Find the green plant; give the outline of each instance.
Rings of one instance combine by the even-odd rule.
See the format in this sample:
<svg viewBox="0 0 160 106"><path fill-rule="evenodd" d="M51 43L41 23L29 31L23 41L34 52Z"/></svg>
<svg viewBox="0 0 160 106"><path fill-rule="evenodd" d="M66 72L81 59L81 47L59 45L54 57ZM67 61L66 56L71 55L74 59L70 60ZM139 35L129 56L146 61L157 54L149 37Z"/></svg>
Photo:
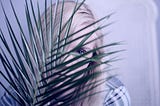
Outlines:
<svg viewBox="0 0 160 106"><path fill-rule="evenodd" d="M105 35L103 35L89 42L85 42L89 37L93 35L94 32L110 25L109 24L99 27L88 33L79 37L80 38L70 40L69 41L70 37L74 36L77 32L82 31L86 28L95 24L101 21L110 17L110 15L104 17L98 20L94 23L70 35L69 36L69 32L73 17L76 12L84 2L84 0L79 4L81 5L76 5L74 11L64 27L59 26L59 31L57 36L53 34L54 28L53 24L55 20L50 17L50 33L45 32L48 36L48 42L44 41L41 22L41 16L39 5L37 4L38 11L38 15L36 18L35 11L33 5L32 0L30 0L30 6L26 0L25 1L26 5L25 7L26 19L28 27L29 37L30 35L30 41L26 38L27 36L24 31L19 20L13 5L12 1L10 0L10 3L17 23L19 28L20 32L21 41L17 40L17 36L16 36L12 26L10 23L10 19L8 18L2 3L1 4L5 18L6 24L8 31L8 36L10 37L14 52L12 50L6 39L4 33L0 28L0 38L3 44L4 45L0 45L0 56L1 62L4 68L4 72L0 70L0 74L4 79L8 83L19 98L18 100L13 93L12 95L3 82L0 82L0 84L16 101L22 105L45 105L49 103L49 102L53 105L69 105L88 97L89 97L97 93L97 91L89 95L85 95L103 82L107 80L107 78L92 82L89 83L89 81L93 80L99 76L102 72L106 72L107 70L92 73L88 75L82 77L78 77L86 73L90 70L103 64L108 64L116 60L115 58L110 59L102 62L98 60L116 53L120 51L114 51L100 54L91 58L86 58L85 56L90 53L92 53L100 49L103 49L109 47L115 46L121 43L113 43L102 46L89 51L81 55L74 53L74 51L80 48L89 43L91 43ZM79 45L78 45L70 51L65 51L65 47L71 43L81 38L84 38ZM83 69L75 73L74 70L90 62L99 62L97 64L85 69ZM82 57L86 59L69 67L63 67ZM85 84L85 89L75 94L75 91L71 89L81 86ZM37 38L40 39L40 45L42 49L42 56L39 55L38 47L36 42ZM67 30L64 39L60 39L60 35L63 29ZM68 61L64 61L68 55L73 55L76 57ZM47 23L47 16L46 18L47 10L47 0L45 0L45 20ZM50 53L45 52L45 47L46 43L48 44L49 49ZM31 12L29 9L29 5L31 8ZM63 5L62 9L61 13L63 13ZM51 14L53 9L50 9ZM61 18L60 25L61 25L62 20ZM52 5L52 0L51 1L50 5ZM36 30L37 34L34 34ZM66 74L74 72L72 74ZM33 27L35 23L35 28ZM59 1L56 2L59 3ZM64 1L61 2L64 3ZM52 42L55 41L55 43Z"/></svg>

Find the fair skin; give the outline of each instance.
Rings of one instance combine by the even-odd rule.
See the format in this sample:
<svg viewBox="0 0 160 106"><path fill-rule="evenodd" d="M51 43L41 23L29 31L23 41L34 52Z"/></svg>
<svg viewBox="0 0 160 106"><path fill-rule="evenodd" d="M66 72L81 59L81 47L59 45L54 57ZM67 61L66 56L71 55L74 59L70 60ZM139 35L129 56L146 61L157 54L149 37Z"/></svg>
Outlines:
<svg viewBox="0 0 160 106"><path fill-rule="evenodd" d="M91 50L95 48L96 42L92 42L90 43L89 43L85 45L78 49L79 50L73 51L77 54L80 55ZM86 30L81 31L73 36L72 39L75 39L88 33L96 29L92 26L85 29ZM66 65L66 67L72 66L73 65L81 61L86 59L87 58L91 58L93 55L93 53L88 53L90 54L84 55L86 56L78 59L79 60L74 61L71 63ZM70 44L69 45L66 52L70 51L71 50L77 46L84 38L83 36L82 38L75 41ZM89 63L86 64L78 68L73 71L72 70L69 74L68 72L67 75L70 75L82 70L87 68L89 65ZM94 33L84 42L86 43L91 41L97 38L95 37L97 36L96 33ZM81 26L77 27L75 30L75 32L87 26L87 24L81 24ZM64 93L64 95L68 95L69 93L74 92L75 89L70 89L70 90ZM75 57L75 55L71 55L64 61L67 61ZM83 78L81 77L84 75L80 75L80 76L75 79ZM63 83L64 82L60 83L63 84Z"/></svg>
<svg viewBox="0 0 160 106"><path fill-rule="evenodd" d="M91 50L94 49L95 45L95 42L92 42L87 44L75 51L75 53L82 54ZM80 32L73 36L73 39L77 39L76 38L86 34L94 30L95 29L92 25L91 27L87 28L84 30ZM73 42L69 45L68 50L69 51L76 47L84 38L84 37L82 38L77 40ZM72 65L81 61L85 59L86 58L91 58L93 54L94 53L90 53L86 55L85 54L85 58L81 58L76 61L73 62L67 65L68 66L72 66ZM96 33L93 33L86 41L85 43L89 42L95 39L96 39ZM73 71L76 72L77 72L88 67L89 63L88 63L84 65ZM84 24L82 25L75 30L77 31L86 26L86 24ZM67 61L75 57L73 56L75 55L70 55L66 60Z"/></svg>

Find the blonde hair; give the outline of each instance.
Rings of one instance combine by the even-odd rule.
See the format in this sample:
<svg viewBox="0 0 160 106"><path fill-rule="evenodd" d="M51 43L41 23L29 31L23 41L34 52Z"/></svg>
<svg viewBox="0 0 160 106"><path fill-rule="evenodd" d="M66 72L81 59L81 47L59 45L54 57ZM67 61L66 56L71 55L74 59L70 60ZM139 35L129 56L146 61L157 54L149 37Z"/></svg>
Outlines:
<svg viewBox="0 0 160 106"><path fill-rule="evenodd" d="M42 15L41 18L42 29L44 41L47 42L47 40L49 40L48 36L47 36L46 32L49 33L50 31L50 21L51 15L50 11L52 8L52 18L57 21L55 21L53 27L54 25L54 29L53 33L55 36L53 37L57 37L58 30L60 26L59 27L60 20L61 22L60 16L61 18L61 8L63 4L62 2L59 2L57 7L56 4L54 4L50 7L47 10L47 24L46 24L45 23L45 14ZM92 12L86 4L83 4L74 15L73 18L69 34L73 34L79 26L80 26L85 23L85 25L89 25L95 22L96 20ZM75 8L76 4L74 1L65 1L64 3L62 19L62 28L64 27L64 29L61 33L60 37L62 38L60 39L64 38L65 30L66 26L65 28L64 26L66 22L67 22L72 15L74 11L74 6ZM91 103L96 102L97 102L96 106L97 104L100 105L99 102L101 101L96 101L102 99L97 96L92 96L92 97L84 99L72 104L74 106L95 106ZM95 40L95 48L101 47L103 44L103 39L101 36L99 39ZM49 44L46 43L44 46L45 46L45 50L46 54L49 54ZM96 87L95 89L91 91L89 95L97 91L100 91L101 89L100 87ZM95 54L97 55L103 53L103 49L98 49ZM102 35L100 30L97 30L95 35L98 37ZM101 67L100 66L91 71L93 71L93 72L97 71L101 71ZM98 24L94 24L92 25L95 29L98 28ZM39 52L43 52L40 50L39 48ZM40 53L40 56L42 56L42 53ZM96 80L100 79L101 78L97 78ZM58 14L53 14L56 12ZM55 41L51 41L54 43L55 43ZM82 87L79 87L82 89L83 85ZM77 4L80 5L80 4L81 3ZM47 28L46 26L44 25L47 25ZM83 90L85 90L84 88Z"/></svg>

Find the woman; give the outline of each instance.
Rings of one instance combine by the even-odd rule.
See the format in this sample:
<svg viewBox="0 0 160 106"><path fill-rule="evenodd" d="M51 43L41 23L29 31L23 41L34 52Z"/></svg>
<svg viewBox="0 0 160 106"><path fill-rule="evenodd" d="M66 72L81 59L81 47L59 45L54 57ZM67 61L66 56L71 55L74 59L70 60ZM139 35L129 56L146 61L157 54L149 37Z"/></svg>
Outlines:
<svg viewBox="0 0 160 106"><path fill-rule="evenodd" d="M60 36L60 40L64 39L66 35L66 33L69 35L74 35L70 37L67 42L68 42L72 39L76 39L76 38L81 37L81 38L71 43L64 48L59 48L61 49L65 52L73 50L73 48L75 48L82 42L85 37L86 36L82 37L81 36L85 35L87 36L89 32L94 32L85 41L85 43L90 42L91 42L73 51L73 54L63 56L56 64L58 64L58 62L64 62L68 61L72 59L77 55L81 55L89 51L99 47L103 46L103 37L100 37L102 35L100 29L98 30L94 30L98 28L98 24L97 24L92 12L86 4L83 4L75 13L71 22L71 27L68 23L68 27L70 27L70 29L67 33L67 26L66 24L72 15L75 10L75 7L78 7L80 4L77 5L75 2L71 1L66 1L63 3L61 2L57 4L52 5L51 7L47 9L47 14L43 14L41 17L42 31L43 38L45 43L43 43L44 51L42 47L41 49L42 44L40 43L40 39L37 34L36 40L36 44L38 49L39 57L40 57L39 62L40 66L43 66L43 61L44 63L43 57L48 57L51 55L50 52L50 48L55 49L49 43L48 45L48 41L53 39L52 43L56 44L58 42L54 41L54 37ZM94 94L95 92L106 91L89 97L78 101L70 105L75 106L129 106L130 102L128 94L124 86L117 78L113 77L112 77L104 83L101 84L97 87L96 87L91 91L86 94L87 95L85 96ZM84 91L88 89L84 86L90 83L97 81L107 77L107 75L105 74L100 74L100 76L95 79L85 83L64 93L62 96L64 95L68 95L69 93L74 92L72 96ZM94 52L88 54L84 57L70 63L66 65L64 69L67 67L73 66L75 64L82 61L83 60L98 56L99 55L104 53L104 49L99 49ZM18 103L14 101L14 99L6 93L1 99L1 105L18 105ZM97 61L93 61L85 64L80 67L69 73L66 75L70 75L79 71L90 67L94 65L98 64L98 62L102 62L102 60ZM103 70L102 66L100 66L93 69L88 72L83 74L77 78L77 79L91 74ZM50 18L51 14L54 21L53 25L54 27L54 31L52 32L54 36L50 37L48 36L50 32L51 26ZM51 78L48 80L48 84L49 83L55 79L56 78ZM44 75L44 77L49 76L53 73L51 72L46 75ZM52 101L48 103L48 105L52 105ZM60 34L59 29L63 29ZM63 100L60 104L55 105L59 105L63 104ZM62 12L62 6L63 8L63 15ZM50 12L51 8L53 13ZM42 72L45 69L41 69ZM94 42L90 41L94 40ZM45 52L45 56L44 56L44 52ZM36 30L35 33L37 33ZM99 37L99 39L95 39L98 38ZM47 20L46 18L47 15ZM56 70L51 70L54 71ZM88 86L91 87L93 86Z"/></svg>

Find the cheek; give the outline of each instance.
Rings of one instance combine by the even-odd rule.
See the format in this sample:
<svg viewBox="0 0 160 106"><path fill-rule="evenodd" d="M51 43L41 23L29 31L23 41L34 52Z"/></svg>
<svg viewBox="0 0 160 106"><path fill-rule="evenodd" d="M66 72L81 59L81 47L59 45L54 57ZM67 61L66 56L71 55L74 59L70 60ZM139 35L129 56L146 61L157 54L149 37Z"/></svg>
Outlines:
<svg viewBox="0 0 160 106"><path fill-rule="evenodd" d="M79 71L84 69L88 67L89 63L87 63L77 68L68 74L71 74ZM77 59L77 60L70 63L66 65L66 67L73 66L77 63L79 63L87 58L81 58ZM74 58L74 57L75 56L71 55L64 61L67 61ZM85 57L89 58L91 57L91 54L90 54Z"/></svg>

